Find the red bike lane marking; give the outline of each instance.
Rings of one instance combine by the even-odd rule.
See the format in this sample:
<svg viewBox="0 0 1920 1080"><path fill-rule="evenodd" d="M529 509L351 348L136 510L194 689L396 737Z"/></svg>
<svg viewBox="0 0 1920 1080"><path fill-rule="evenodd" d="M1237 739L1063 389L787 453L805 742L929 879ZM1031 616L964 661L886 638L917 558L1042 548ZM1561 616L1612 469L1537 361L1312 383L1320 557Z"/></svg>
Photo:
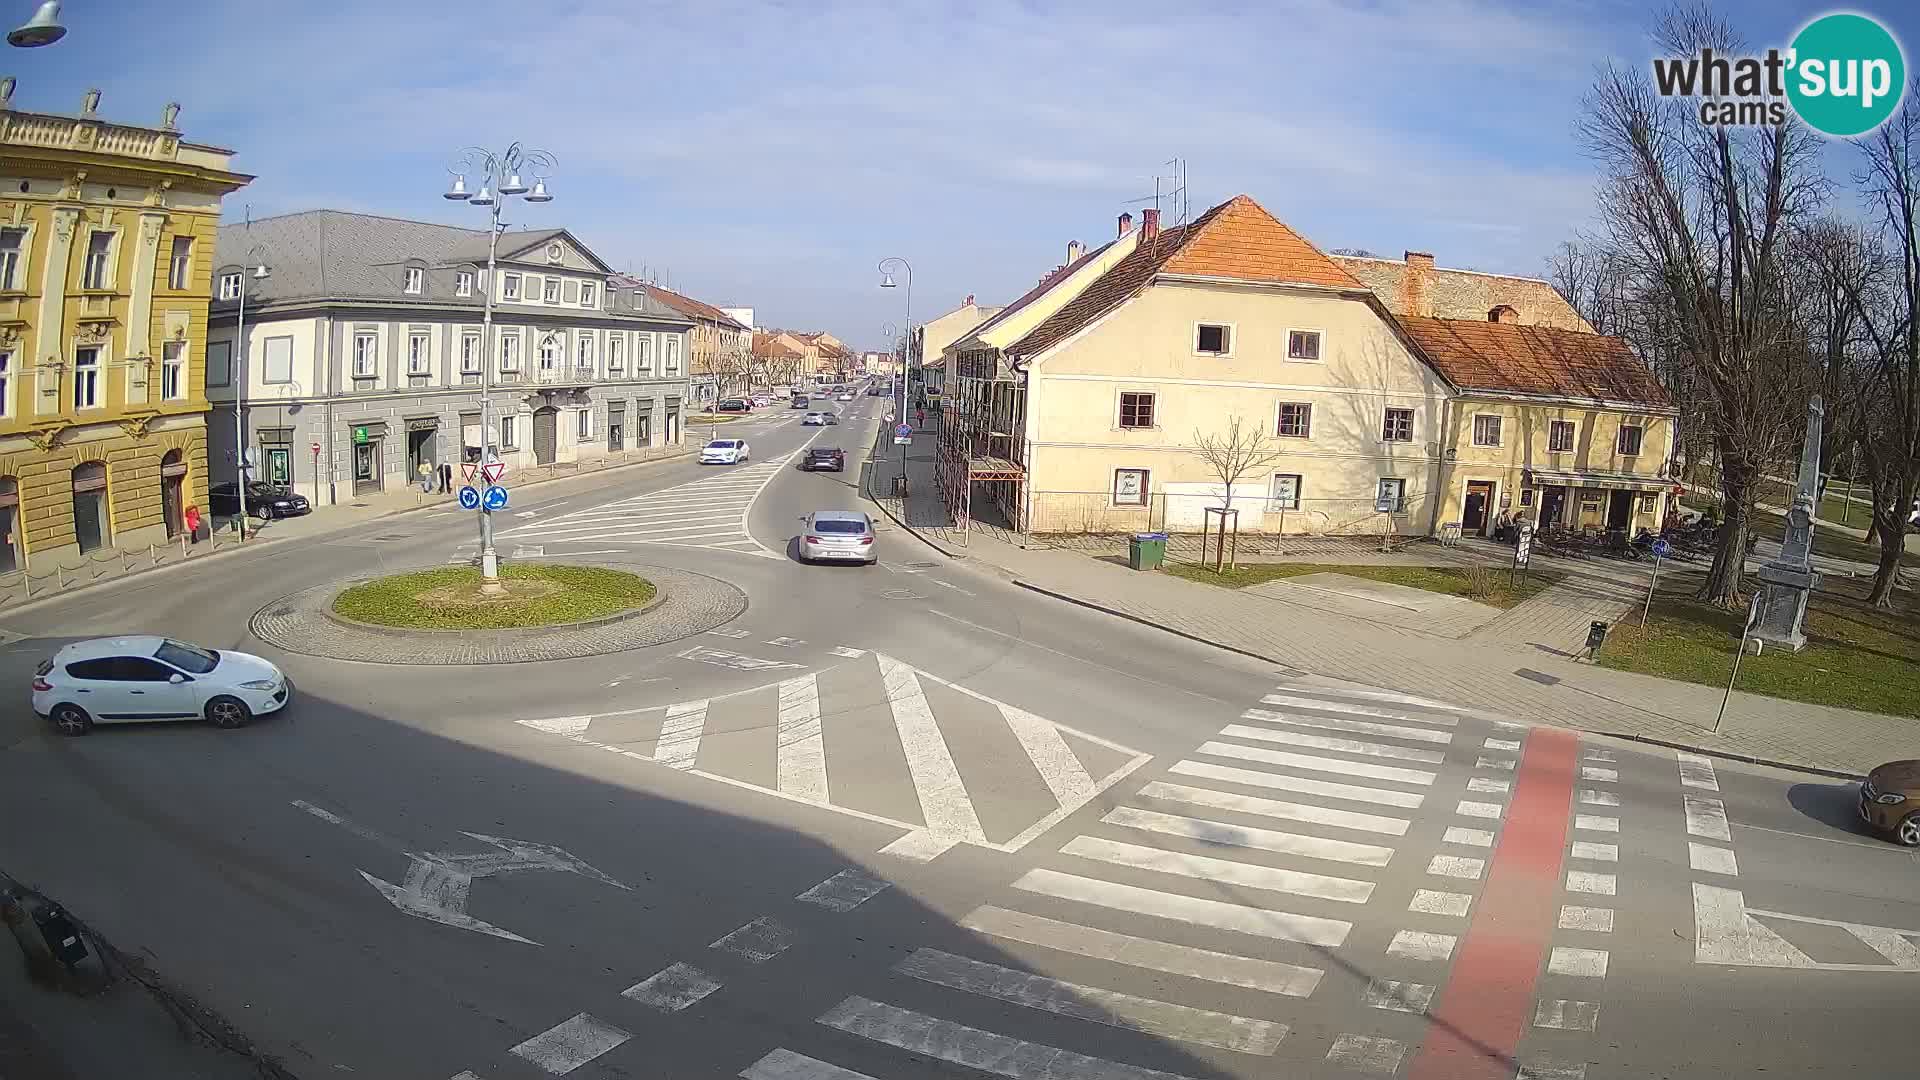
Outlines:
<svg viewBox="0 0 1920 1080"><path fill-rule="evenodd" d="M1409 1080L1512 1080L1518 1043L1526 1032L1533 995L1558 912L1579 739L1573 732L1541 727L1528 733L1502 832L1481 891L1477 909L1431 1018L1427 1034L1409 1073Z"/></svg>

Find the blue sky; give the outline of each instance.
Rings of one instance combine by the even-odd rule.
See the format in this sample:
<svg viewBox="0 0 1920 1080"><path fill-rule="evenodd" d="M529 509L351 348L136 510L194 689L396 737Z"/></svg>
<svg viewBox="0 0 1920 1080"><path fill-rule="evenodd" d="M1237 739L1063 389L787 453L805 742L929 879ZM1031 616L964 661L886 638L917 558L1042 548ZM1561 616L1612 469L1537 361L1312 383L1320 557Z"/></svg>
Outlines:
<svg viewBox="0 0 1920 1080"><path fill-rule="evenodd" d="M1602 0L1461 0L934 3L527 0L418 4L337 0L322 4L68 0L63 43L6 55L20 109L75 112L85 87L100 86L106 118L156 124L165 101L179 100L186 137L238 150L237 167L259 178L227 203L230 221L324 206L475 225L480 213L439 199L458 147L523 140L559 156L553 204L515 210L516 224L568 226L617 268L666 268L674 287L715 303L752 304L763 323L829 330L861 346L878 346L882 323L902 321L903 293L877 290L876 261L895 254L913 261L916 322L955 306L965 294L1004 303L1063 258L1068 240L1103 242L1171 157L1186 158L1194 212L1243 191L1324 247L1433 250L1441 264L1531 274L1590 214L1593 171L1570 133L1595 66L1610 58L1644 64L1653 5ZM1780 44L1825 5L1763 1L1726 5L1755 45ZM1920 18L1879 1L1853 8L1889 18L1919 64ZM33 0L2 0L0 14L11 26L31 13ZM1831 171L1843 180L1854 158L1836 143Z"/></svg>

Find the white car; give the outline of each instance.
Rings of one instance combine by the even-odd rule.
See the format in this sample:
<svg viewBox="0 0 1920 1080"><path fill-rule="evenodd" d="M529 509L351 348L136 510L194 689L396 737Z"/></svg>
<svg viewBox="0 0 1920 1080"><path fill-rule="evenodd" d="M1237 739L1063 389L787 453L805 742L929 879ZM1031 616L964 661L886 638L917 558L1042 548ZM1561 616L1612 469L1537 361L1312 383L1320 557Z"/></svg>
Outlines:
<svg viewBox="0 0 1920 1080"><path fill-rule="evenodd" d="M802 422L803 426L827 426L837 424L837 419L834 413L814 411L806 414Z"/></svg>
<svg viewBox="0 0 1920 1080"><path fill-rule="evenodd" d="M744 440L734 439L713 439L703 448L700 457L700 464L738 464L749 460L750 450L748 443Z"/></svg>
<svg viewBox="0 0 1920 1080"><path fill-rule="evenodd" d="M836 399L839 402L850 402L854 400L854 395L850 392L841 392Z"/></svg>
<svg viewBox="0 0 1920 1080"><path fill-rule="evenodd" d="M292 684L274 664L260 657L235 651L211 650L161 636L146 635L86 640L69 644L39 666L32 684L32 705L36 714L49 719L62 734L85 735L95 724L203 718L218 727L235 728L285 707L292 693Z"/></svg>

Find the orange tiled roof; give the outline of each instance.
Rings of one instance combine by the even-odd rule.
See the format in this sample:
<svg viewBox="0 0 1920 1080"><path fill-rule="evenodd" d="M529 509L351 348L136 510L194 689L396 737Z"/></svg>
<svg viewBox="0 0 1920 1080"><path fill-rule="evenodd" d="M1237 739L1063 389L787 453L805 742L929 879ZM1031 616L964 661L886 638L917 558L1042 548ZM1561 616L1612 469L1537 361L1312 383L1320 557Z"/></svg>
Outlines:
<svg viewBox="0 0 1920 1080"><path fill-rule="evenodd" d="M1141 238L1137 247L1058 311L1006 350L1010 354L1033 355L1067 338L1130 299L1162 272L1245 280L1364 290L1365 286L1246 195L1240 195L1207 211L1189 225L1162 229L1156 239Z"/></svg>
<svg viewBox="0 0 1920 1080"><path fill-rule="evenodd" d="M644 288L662 303L684 314L718 322L724 325L745 329L746 328L717 308L698 300L653 284L642 284Z"/></svg>
<svg viewBox="0 0 1920 1080"><path fill-rule="evenodd" d="M777 335L765 333L754 333L752 344L752 355L762 358L799 358L802 354L779 341Z"/></svg>
<svg viewBox="0 0 1920 1080"><path fill-rule="evenodd" d="M1397 319L1422 352L1450 383L1466 391L1476 390L1629 403L1655 409L1673 409L1673 401L1650 369L1619 338L1543 326L1475 320L1404 317Z"/></svg>

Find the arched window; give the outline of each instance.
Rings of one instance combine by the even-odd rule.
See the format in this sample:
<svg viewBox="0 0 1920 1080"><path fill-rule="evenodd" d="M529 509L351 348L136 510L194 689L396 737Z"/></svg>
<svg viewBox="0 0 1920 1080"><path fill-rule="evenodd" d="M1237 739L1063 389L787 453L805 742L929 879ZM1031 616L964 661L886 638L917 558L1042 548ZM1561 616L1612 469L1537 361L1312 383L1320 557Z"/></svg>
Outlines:
<svg viewBox="0 0 1920 1080"><path fill-rule="evenodd" d="M553 371L558 367L562 352L562 346L557 334L548 334L542 340L539 352L539 363L542 371Z"/></svg>
<svg viewBox="0 0 1920 1080"><path fill-rule="evenodd" d="M98 461L89 461L75 467L72 472L72 492L75 540L81 552L88 552L111 543L111 533L107 502L108 496L108 477L106 463Z"/></svg>
<svg viewBox="0 0 1920 1080"><path fill-rule="evenodd" d="M184 531L184 480L188 468L179 448L166 451L161 460L160 470L161 502L164 526L169 540Z"/></svg>
<svg viewBox="0 0 1920 1080"><path fill-rule="evenodd" d="M1499 323L1515 323L1519 321L1517 311L1510 306L1502 304L1494 306L1488 313L1488 321Z"/></svg>

